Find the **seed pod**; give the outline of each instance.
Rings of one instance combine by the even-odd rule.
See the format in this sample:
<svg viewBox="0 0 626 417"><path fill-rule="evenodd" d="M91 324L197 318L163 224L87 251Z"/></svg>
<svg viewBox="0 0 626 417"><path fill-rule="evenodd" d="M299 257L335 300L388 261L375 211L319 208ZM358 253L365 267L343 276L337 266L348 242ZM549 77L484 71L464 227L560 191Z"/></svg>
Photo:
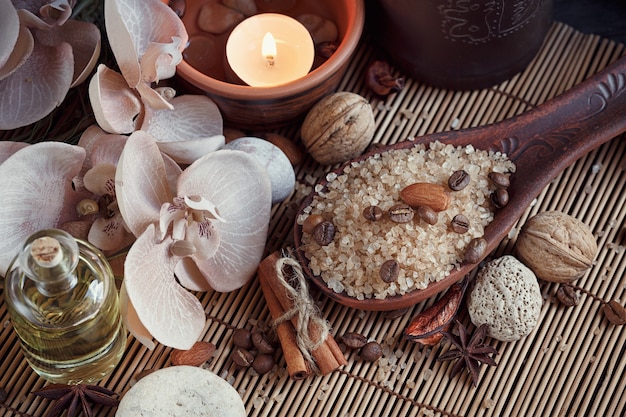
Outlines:
<svg viewBox="0 0 626 417"><path fill-rule="evenodd" d="M469 229L469 219L465 216L462 214L457 214L451 221L451 227L454 232L461 234L466 233Z"/></svg>
<svg viewBox="0 0 626 417"><path fill-rule="evenodd" d="M359 349L363 347L367 342L367 338L359 333L353 332L348 332L341 337L342 342L350 349Z"/></svg>
<svg viewBox="0 0 626 417"><path fill-rule="evenodd" d="M507 205L509 200L509 195L507 190L503 188L497 188L491 195L491 199L493 203L497 208L501 208Z"/></svg>
<svg viewBox="0 0 626 417"><path fill-rule="evenodd" d="M408 223L413 219L414 215L414 211L408 204L398 203L393 206L389 209L388 214L390 220L396 223Z"/></svg>
<svg viewBox="0 0 626 417"><path fill-rule="evenodd" d="M495 172L491 172L488 174L488 178L497 186L503 188L508 188L510 185L510 180L508 175L503 173Z"/></svg>
<svg viewBox="0 0 626 417"><path fill-rule="evenodd" d="M315 240L319 245L324 246L328 245L333 241L336 230L334 224L329 221L323 221L316 226L314 230L314 236Z"/></svg>
<svg viewBox="0 0 626 417"><path fill-rule="evenodd" d="M559 302L564 305L569 307L578 305L580 297L578 293L575 289L570 286L565 285L561 285L557 290L556 297Z"/></svg>
<svg viewBox="0 0 626 417"><path fill-rule="evenodd" d="M459 191L465 188L469 184L470 180L470 176L466 171L462 170L457 170L450 176L448 180L448 184L449 188L453 191Z"/></svg>
<svg viewBox="0 0 626 417"><path fill-rule="evenodd" d="M252 368L259 374L265 374L269 372L275 365L275 361L272 355L268 354L262 354L257 356L254 360L252 364Z"/></svg>
<svg viewBox="0 0 626 417"><path fill-rule="evenodd" d="M625 308L615 300L612 300L605 304L602 309L607 319L612 323L616 325L622 325L626 324L626 308Z"/></svg>
<svg viewBox="0 0 626 417"><path fill-rule="evenodd" d="M244 368L250 367L254 360L254 356L249 350L243 349L239 347L235 347L230 356L232 361L239 367Z"/></svg>
<svg viewBox="0 0 626 417"><path fill-rule="evenodd" d="M379 273L380 277L384 282L388 283L395 282L398 277L400 269L400 265L397 261L392 259L393 260L388 260L383 263L380 269Z"/></svg>
<svg viewBox="0 0 626 417"><path fill-rule="evenodd" d="M377 206L367 206L363 211L363 215L367 220L372 221L377 221L381 219L383 215L383 211Z"/></svg>
<svg viewBox="0 0 626 417"><path fill-rule="evenodd" d="M427 223L431 225L432 225L436 224L438 220L438 216L436 212L431 208L427 206L419 206L416 211L417 211L418 216Z"/></svg>
<svg viewBox="0 0 626 417"><path fill-rule="evenodd" d="M252 343L257 350L261 354L272 354L275 352L275 348L267 337L264 332L254 332L251 336Z"/></svg>
<svg viewBox="0 0 626 417"><path fill-rule="evenodd" d="M382 348L380 344L374 341L366 343L361 349L360 354L360 358L368 362L374 362L382 357L383 351L382 353Z"/></svg>
<svg viewBox="0 0 626 417"><path fill-rule="evenodd" d="M487 241L483 238L473 238L469 243L466 248L465 253L464 260L469 263L477 263L482 260L485 254L487 247Z"/></svg>
<svg viewBox="0 0 626 417"><path fill-rule="evenodd" d="M251 337L252 335L250 331L246 329L240 328L235 330L232 337L233 343L235 346L240 347L244 349L252 349L253 345Z"/></svg>

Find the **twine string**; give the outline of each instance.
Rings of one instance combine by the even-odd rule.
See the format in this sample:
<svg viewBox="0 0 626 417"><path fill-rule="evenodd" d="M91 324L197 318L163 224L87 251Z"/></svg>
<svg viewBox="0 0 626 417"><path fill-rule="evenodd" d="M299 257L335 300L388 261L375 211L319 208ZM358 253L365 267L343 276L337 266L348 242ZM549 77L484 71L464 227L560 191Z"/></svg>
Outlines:
<svg viewBox="0 0 626 417"><path fill-rule="evenodd" d="M297 344L304 358L317 374L319 370L311 353L323 344L329 333L329 327L327 321L322 318L318 308L314 303L309 294L305 276L302 271L300 264L294 259L287 257L281 257L276 264L276 269L278 281L285 289L290 299L293 303L293 308L289 309L281 316L273 320L272 326L276 327L282 323L296 317L296 338ZM313 324L318 327L319 333L316 341L311 338L310 326Z"/></svg>

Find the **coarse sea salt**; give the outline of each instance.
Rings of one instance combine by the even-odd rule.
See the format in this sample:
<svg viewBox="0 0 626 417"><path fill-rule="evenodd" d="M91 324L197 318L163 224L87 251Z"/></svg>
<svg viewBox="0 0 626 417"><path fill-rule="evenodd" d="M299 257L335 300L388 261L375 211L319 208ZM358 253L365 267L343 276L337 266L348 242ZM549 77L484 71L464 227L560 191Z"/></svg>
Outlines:
<svg viewBox="0 0 626 417"><path fill-rule="evenodd" d="M381 299L394 295L401 295L425 287L432 282L443 279L461 264L465 247L472 238L481 237L494 216L490 195L496 187L487 177L491 171L515 173L515 165L502 153L475 149L472 145L460 147L434 142L427 145L416 145L408 149L396 149L385 151L359 162L353 162L337 176L333 175L323 191L319 186L315 187L319 194L314 197L309 210L305 210L298 218L300 225L310 214L320 214L336 226L334 241L324 247L317 244L314 237L305 233L302 237L302 248L313 273L320 276L334 292L344 292L359 300L372 298ZM400 200L400 190L415 182L428 182L446 185L451 173L461 169L469 171L471 180L469 185L460 191L451 191L451 200L448 208L438 213L438 222L434 225L427 224L416 216L412 222L404 224L394 223L385 216L377 222L369 221L361 214L366 207L376 205L385 212ZM401 260L397 282L386 283L379 276L381 264L390 259ZM450 230L450 222L456 214L464 214L470 221L469 230L461 236Z"/></svg>

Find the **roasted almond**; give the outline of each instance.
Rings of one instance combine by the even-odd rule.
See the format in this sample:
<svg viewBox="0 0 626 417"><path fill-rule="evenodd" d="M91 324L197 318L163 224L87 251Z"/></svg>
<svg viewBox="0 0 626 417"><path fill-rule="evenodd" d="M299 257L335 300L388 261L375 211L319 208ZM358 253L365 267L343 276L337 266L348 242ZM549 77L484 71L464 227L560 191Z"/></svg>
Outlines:
<svg viewBox="0 0 626 417"><path fill-rule="evenodd" d="M215 345L209 342L203 341L198 341L188 350L180 350L176 349L171 352L170 357L172 365L177 365L199 366L208 361L213 355L216 349Z"/></svg>
<svg viewBox="0 0 626 417"><path fill-rule="evenodd" d="M412 207L427 206L436 211L442 211L447 209L450 202L450 193L446 187L438 184L421 182L419 183L414 183L401 190L400 195L401 199L407 204Z"/></svg>

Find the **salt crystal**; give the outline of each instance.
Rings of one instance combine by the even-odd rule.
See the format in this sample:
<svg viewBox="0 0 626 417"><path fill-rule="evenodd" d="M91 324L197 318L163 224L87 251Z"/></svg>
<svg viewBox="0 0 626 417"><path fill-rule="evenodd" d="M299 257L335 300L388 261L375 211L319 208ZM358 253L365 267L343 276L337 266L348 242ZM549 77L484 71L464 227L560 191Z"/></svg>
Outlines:
<svg viewBox="0 0 626 417"><path fill-rule="evenodd" d="M593 174L597 174L602 168L602 164L601 163L597 163L593 165L591 170Z"/></svg>

